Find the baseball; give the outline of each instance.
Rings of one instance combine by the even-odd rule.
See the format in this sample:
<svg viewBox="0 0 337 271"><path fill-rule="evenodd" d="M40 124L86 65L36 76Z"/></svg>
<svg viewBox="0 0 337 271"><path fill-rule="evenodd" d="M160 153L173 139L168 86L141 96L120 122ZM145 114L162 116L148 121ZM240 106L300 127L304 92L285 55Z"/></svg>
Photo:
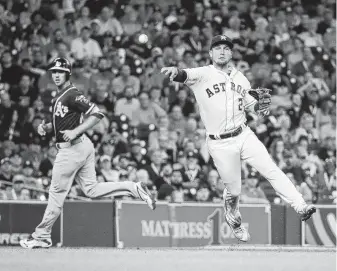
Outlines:
<svg viewBox="0 0 337 271"><path fill-rule="evenodd" d="M143 44L147 43L148 41L148 36L145 34L140 34L138 40L139 38L139 42Z"/></svg>

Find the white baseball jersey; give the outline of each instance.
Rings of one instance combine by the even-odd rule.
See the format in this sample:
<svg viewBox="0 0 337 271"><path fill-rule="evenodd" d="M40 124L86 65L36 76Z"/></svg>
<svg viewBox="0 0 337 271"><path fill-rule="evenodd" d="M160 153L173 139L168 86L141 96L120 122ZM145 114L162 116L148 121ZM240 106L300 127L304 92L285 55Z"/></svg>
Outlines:
<svg viewBox="0 0 337 271"><path fill-rule="evenodd" d="M233 69L230 75L229 75L211 65L201 67L188 69L184 69L187 74L187 78L184 83L192 89L199 107L200 115L208 134L219 135L237 128L243 124L246 120L245 107L252 105L256 100L246 92L251 87L249 81L241 72L234 68Z"/></svg>

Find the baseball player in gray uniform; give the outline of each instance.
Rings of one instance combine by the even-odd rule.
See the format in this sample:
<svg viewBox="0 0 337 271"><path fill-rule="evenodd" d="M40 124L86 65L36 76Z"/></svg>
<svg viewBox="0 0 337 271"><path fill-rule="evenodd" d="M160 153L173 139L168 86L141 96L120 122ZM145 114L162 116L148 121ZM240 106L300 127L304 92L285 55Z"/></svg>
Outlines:
<svg viewBox="0 0 337 271"><path fill-rule="evenodd" d="M274 188L300 215L303 221L309 219L316 210L313 205L307 205L292 183L273 161L265 147L246 124L246 112L252 112L260 116L268 115L271 101L268 91L258 89L252 90L249 82L245 76L235 68L231 61L233 44L227 36L219 35L213 38L209 52L213 65L189 69L179 69L175 67L164 67L160 72L169 76L171 80L183 83L190 87L194 94L199 108L201 118L208 134L207 141L208 150L226 187L223 194L224 200L225 220L232 230L237 239L244 241L248 241L250 237L248 232L241 224L241 216L239 210L239 196L241 192L241 161L246 161L264 176Z"/></svg>
<svg viewBox="0 0 337 271"><path fill-rule="evenodd" d="M77 181L86 195L91 198L106 197L111 197L123 195L129 195L144 200L151 209L155 209L155 201L144 184L127 181L114 183L110 182L104 183L98 183L96 179L95 164L95 150L93 144L84 133L98 123L104 116L96 105L88 100L69 80L71 73L71 65L67 59L63 58L56 58L52 63L49 69L52 74L52 78L58 89L58 94L52 99L52 123L44 124L43 122L38 128L38 133L43 136L48 132L54 131L56 139L58 151L53 167L51 184L50 186L48 204L41 223L36 227L35 231L28 239L20 241L20 245L25 248L47 248L52 245L51 238L51 234L52 226L60 215L65 199L71 188L74 179Z"/></svg>

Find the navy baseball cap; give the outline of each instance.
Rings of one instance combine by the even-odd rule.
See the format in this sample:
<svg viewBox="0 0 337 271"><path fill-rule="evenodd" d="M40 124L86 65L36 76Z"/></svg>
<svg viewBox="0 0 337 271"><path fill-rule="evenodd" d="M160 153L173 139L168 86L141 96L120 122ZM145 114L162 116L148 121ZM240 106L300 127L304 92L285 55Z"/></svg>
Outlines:
<svg viewBox="0 0 337 271"><path fill-rule="evenodd" d="M34 169L33 165L31 161L28 160L24 162L23 168L30 168Z"/></svg>
<svg viewBox="0 0 337 271"><path fill-rule="evenodd" d="M198 153L194 151L191 151L187 153L187 158L196 158L197 160L198 156Z"/></svg>
<svg viewBox="0 0 337 271"><path fill-rule="evenodd" d="M215 46L220 44L224 44L229 46L231 50L233 48L233 44L231 39L228 37L224 35L216 35L218 36L214 36L211 43L211 49Z"/></svg>
<svg viewBox="0 0 337 271"><path fill-rule="evenodd" d="M248 174L247 179L253 179L258 178L258 173L254 170L250 170L250 172Z"/></svg>

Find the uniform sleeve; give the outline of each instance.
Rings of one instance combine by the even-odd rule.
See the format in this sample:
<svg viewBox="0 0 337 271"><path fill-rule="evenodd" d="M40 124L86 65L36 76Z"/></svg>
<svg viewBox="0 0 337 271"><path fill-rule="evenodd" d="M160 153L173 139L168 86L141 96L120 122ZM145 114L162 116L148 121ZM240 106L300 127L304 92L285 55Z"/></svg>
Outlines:
<svg viewBox="0 0 337 271"><path fill-rule="evenodd" d="M69 107L76 111L80 113L89 114L91 111L95 106L95 104L89 101L87 97L84 96L82 92L76 91L78 92L73 92L69 97Z"/></svg>
<svg viewBox="0 0 337 271"><path fill-rule="evenodd" d="M243 92L244 106L245 108L250 106L254 104L256 102L255 98L248 94L248 90L252 88L251 87L250 83L247 78L243 75L242 76L244 80L242 80L243 84L244 91Z"/></svg>
<svg viewBox="0 0 337 271"><path fill-rule="evenodd" d="M188 86L191 86L197 84L202 81L203 76L204 78L205 73L204 73L205 71L203 67L200 67L196 68L182 69L186 72L187 76L187 77L184 83L185 84Z"/></svg>

